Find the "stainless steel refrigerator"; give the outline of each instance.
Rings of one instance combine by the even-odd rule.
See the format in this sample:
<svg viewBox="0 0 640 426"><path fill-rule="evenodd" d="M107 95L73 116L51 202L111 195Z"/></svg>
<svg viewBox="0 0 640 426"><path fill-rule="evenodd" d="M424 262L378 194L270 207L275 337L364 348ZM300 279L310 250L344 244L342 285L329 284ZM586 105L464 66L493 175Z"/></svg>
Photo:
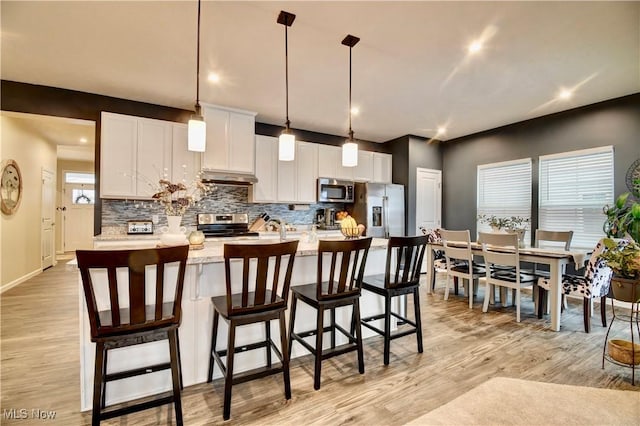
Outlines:
<svg viewBox="0 0 640 426"><path fill-rule="evenodd" d="M385 238L392 236L405 236L405 201L404 185L394 184L362 183L355 183L354 192L354 202L351 214L357 222L366 226L366 236Z"/></svg>

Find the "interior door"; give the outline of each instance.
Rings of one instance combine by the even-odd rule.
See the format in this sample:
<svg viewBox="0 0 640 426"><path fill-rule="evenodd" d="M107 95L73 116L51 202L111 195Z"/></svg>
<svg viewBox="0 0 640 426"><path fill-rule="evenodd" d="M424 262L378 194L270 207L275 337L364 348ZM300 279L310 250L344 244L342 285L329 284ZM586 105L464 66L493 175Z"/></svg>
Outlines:
<svg viewBox="0 0 640 426"><path fill-rule="evenodd" d="M55 242L54 236L55 194L55 187L54 172L42 168L42 192L41 215L41 257L42 261L41 268L45 269L54 265L55 255L54 257L55 250L54 246Z"/></svg>
<svg viewBox="0 0 640 426"><path fill-rule="evenodd" d="M93 234L94 214L95 196L94 185L88 184L66 184L64 191L65 202L64 219L65 223L64 230L64 252L74 251L78 249L93 249Z"/></svg>
<svg viewBox="0 0 640 426"><path fill-rule="evenodd" d="M441 227L441 201L442 197L441 170L436 170L417 168L416 177L416 224L415 235L422 235L420 228L431 229ZM426 261L424 261L422 267L422 272L426 272Z"/></svg>

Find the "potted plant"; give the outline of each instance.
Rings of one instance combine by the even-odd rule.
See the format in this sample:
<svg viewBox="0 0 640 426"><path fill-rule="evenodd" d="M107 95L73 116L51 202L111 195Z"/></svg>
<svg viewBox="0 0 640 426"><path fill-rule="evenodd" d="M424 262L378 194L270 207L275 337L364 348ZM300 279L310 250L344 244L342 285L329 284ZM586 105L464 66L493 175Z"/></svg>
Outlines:
<svg viewBox="0 0 640 426"><path fill-rule="evenodd" d="M607 265L613 270L612 285L612 289L614 297L619 300L634 303L640 302L640 246L636 241L631 240L626 244L622 245L610 238L605 238L604 243L607 248L599 257L607 262Z"/></svg>
<svg viewBox="0 0 640 426"><path fill-rule="evenodd" d="M613 206L606 205L603 210L607 218L604 223L603 229L607 236L613 238L623 238L627 233L636 241L640 241L640 202L637 201L640 194L632 194L628 192L619 196L616 200Z"/></svg>

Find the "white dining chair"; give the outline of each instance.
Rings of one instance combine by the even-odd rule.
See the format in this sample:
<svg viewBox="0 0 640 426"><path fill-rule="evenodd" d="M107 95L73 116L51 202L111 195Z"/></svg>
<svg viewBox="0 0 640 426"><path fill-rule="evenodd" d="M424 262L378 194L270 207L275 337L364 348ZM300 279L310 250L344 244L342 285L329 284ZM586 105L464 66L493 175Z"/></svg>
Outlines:
<svg viewBox="0 0 640 426"><path fill-rule="evenodd" d="M448 300L450 285L449 280L450 278L463 280L465 294L469 300L469 308L473 308L474 289L474 285L485 272L484 268L475 265L473 261L473 255L471 249L470 230L450 230L440 229L447 267L446 270L447 275L444 300Z"/></svg>

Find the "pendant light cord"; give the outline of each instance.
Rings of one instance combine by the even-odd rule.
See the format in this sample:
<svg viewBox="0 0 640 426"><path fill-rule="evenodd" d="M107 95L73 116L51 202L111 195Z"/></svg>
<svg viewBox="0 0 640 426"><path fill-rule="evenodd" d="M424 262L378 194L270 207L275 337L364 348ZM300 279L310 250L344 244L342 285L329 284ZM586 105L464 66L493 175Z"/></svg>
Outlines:
<svg viewBox="0 0 640 426"><path fill-rule="evenodd" d="M289 130L290 124L288 113L288 105L289 107L288 98L288 26L284 24L285 30L285 75L286 97L286 120L285 124L286 126L286 130Z"/></svg>
<svg viewBox="0 0 640 426"><path fill-rule="evenodd" d="M349 140L353 140L352 119L352 46L350 46L349 51Z"/></svg>
<svg viewBox="0 0 640 426"><path fill-rule="evenodd" d="M197 73L196 88L196 114L200 115L199 93L200 67L200 32L201 10L201 0L198 0L197 27L197 70L196 75Z"/></svg>

